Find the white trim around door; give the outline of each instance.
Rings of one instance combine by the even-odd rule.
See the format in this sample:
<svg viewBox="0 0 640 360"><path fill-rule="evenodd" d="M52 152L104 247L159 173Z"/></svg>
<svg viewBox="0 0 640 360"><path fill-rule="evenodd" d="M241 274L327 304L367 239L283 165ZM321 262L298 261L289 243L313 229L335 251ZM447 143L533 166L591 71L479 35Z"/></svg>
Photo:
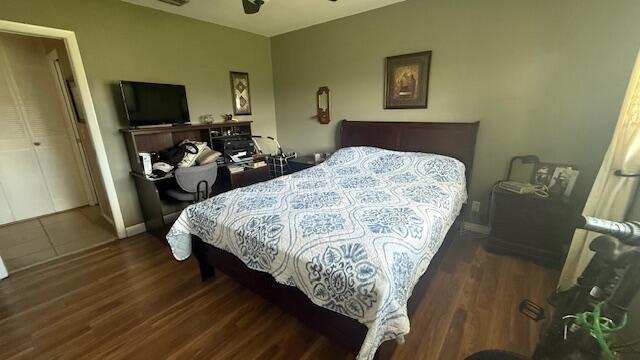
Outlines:
<svg viewBox="0 0 640 360"><path fill-rule="evenodd" d="M80 134L76 122L77 121L70 96L62 71L60 67L59 56L57 49L54 49L46 55L49 67L56 83L56 88L61 106L63 106L66 124L67 135L72 146L73 156L80 172L81 178L89 204L93 206L97 204L97 198L91 176L87 157L82 147Z"/></svg>
<svg viewBox="0 0 640 360"><path fill-rule="evenodd" d="M105 146L101 134L87 79L75 33L72 31L14 22L4 20L0 20L0 32L5 32L30 36L35 36L49 38L60 39L64 41L68 55L74 78L80 94L82 105L85 109L90 137L96 152L97 161L100 169L100 176L104 184L105 189L114 224L118 237L122 238L126 237L126 231L121 210L120 208L115 186L109 165Z"/></svg>

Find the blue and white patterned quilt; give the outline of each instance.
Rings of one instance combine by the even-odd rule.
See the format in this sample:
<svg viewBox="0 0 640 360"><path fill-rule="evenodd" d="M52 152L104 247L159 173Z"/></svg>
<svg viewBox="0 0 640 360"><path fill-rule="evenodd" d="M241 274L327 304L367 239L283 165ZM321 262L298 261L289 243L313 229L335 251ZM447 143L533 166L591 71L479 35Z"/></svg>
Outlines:
<svg viewBox="0 0 640 360"><path fill-rule="evenodd" d="M452 158L433 154L398 152L371 147L352 147L339 150L322 164L293 174L225 193L185 209L166 236L176 259L183 260L191 255L191 233L214 246L236 255L251 269L270 273L278 282L299 288L316 304L356 319L367 326L369 330L357 359L371 359L382 342L391 339L401 339L410 329L406 306L414 286L426 269L466 200L465 169L462 163Z"/></svg>

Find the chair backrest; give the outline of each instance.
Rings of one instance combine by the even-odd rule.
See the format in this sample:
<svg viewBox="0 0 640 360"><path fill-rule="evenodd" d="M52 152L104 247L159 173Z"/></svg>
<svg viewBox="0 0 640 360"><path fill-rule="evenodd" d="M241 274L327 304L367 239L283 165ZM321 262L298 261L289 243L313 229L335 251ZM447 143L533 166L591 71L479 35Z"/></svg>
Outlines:
<svg viewBox="0 0 640 360"><path fill-rule="evenodd" d="M216 162L214 162L209 164L182 168L177 168L175 171L175 175L176 181L182 190L191 193L195 193L198 191L197 186L203 180L207 182L210 191L213 186L217 177L217 170L218 166Z"/></svg>

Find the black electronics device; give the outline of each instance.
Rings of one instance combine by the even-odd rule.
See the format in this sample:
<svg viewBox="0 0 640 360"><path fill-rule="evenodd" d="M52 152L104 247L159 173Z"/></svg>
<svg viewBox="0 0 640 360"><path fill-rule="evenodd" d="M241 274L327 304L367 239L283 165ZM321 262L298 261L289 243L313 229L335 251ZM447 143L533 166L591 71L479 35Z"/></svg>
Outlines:
<svg viewBox="0 0 640 360"><path fill-rule="evenodd" d="M190 121L185 87L181 85L151 83L128 81L121 81L120 86L127 118L130 126L133 127L153 125L168 124L185 123Z"/></svg>
<svg viewBox="0 0 640 360"><path fill-rule="evenodd" d="M254 143L250 136L249 137L243 136L237 136L239 137L234 137L222 139L213 139L212 146L213 149L223 154L224 157L228 162L231 157L242 152L246 152L245 156L254 155L255 153L255 148Z"/></svg>

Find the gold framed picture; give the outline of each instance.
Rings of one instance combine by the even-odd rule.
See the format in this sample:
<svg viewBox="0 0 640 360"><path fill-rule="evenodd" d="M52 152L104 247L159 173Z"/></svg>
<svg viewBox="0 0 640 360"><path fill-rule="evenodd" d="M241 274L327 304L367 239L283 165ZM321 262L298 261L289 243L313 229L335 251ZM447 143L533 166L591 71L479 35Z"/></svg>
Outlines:
<svg viewBox="0 0 640 360"><path fill-rule="evenodd" d="M400 109L427 108L429 75L431 59L431 51L420 52L389 57L385 58L385 94L384 109Z"/></svg>
<svg viewBox="0 0 640 360"><path fill-rule="evenodd" d="M249 75L245 72L236 72L232 71L230 74L230 79L233 104L233 111L234 115L252 115L249 81Z"/></svg>

